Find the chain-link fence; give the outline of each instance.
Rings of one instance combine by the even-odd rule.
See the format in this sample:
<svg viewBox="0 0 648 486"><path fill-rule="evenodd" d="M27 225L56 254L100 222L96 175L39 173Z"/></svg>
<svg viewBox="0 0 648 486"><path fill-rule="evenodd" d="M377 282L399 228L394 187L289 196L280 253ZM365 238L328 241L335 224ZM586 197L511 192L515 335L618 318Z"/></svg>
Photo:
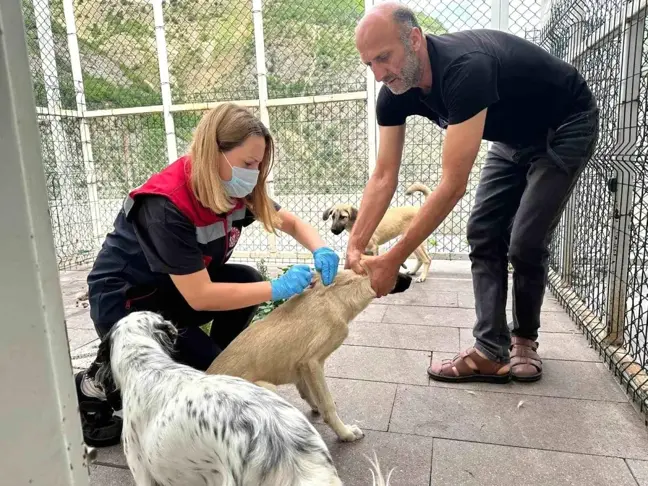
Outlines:
<svg viewBox="0 0 648 486"><path fill-rule="evenodd" d="M61 270L92 261L128 190L185 152L200 116L216 102L235 101L250 108L275 134L277 150L271 192L278 202L315 226L332 247L344 256L348 234L334 236L321 216L325 209L338 202L358 204L376 158L375 102L379 87L361 63L354 44L354 27L366 9L365 0L231 0L222 3L205 0L119 0L22 0L40 126L54 236ZM454 0L442 1L408 0L425 32L435 34L482 27L502 29L536 42L554 54L578 66L595 92L601 109L601 136L595 157L583 175L563 217L551 247L552 287L640 400L645 402L647 360L648 280L646 275L648 202L646 191L646 86L648 39L645 28L645 1L638 0ZM403 191L417 180L433 187L439 181L443 131L418 116L409 119L399 184L392 205L422 204L422 196L406 196ZM468 251L465 229L487 144L483 144L466 194L448 218L428 239L428 250L436 258L465 258ZM311 259L308 253L288 237L271 237L255 223L237 245L236 259L256 264L262 259L270 266Z"/></svg>

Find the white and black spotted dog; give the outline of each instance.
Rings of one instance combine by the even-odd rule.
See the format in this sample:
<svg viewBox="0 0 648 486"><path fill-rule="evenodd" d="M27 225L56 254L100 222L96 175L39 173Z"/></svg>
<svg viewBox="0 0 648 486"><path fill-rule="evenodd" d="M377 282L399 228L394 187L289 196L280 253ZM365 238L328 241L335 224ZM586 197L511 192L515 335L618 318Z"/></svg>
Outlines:
<svg viewBox="0 0 648 486"><path fill-rule="evenodd" d="M88 375L109 397L121 394L124 425L122 436L127 463L138 486L241 486L342 485L327 447L319 434L301 412L278 395L242 379L221 375L210 375L173 361L171 355L178 331L172 324L153 312L133 312L116 323L100 344L97 358L88 371ZM376 461L378 484L384 484Z"/></svg>

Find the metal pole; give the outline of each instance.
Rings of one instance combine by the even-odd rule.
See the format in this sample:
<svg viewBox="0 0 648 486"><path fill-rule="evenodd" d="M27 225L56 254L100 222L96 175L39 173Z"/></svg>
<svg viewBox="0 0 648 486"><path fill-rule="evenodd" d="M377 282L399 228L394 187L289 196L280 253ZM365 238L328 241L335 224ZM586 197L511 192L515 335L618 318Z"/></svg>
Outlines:
<svg viewBox="0 0 648 486"><path fill-rule="evenodd" d="M571 285L573 273L573 262L575 227L575 215L574 198L570 198L567 203L564 213L564 227L563 225L564 236L560 250L561 267L560 271L562 279L567 285ZM575 54L586 41L584 37L584 31L586 16L581 4L575 4L572 9L569 17L572 21L569 31L569 54Z"/></svg>
<svg viewBox="0 0 648 486"><path fill-rule="evenodd" d="M66 154L72 153L68 146L68 140L61 122L61 97L55 52L54 39L51 26L51 14L49 0L33 0L34 13L42 72L47 104L47 113L40 118L49 124L51 132L51 143L57 178L55 179L54 190L50 197L60 203L56 207L56 214L52 214L52 218L60 221L59 227L71 226L74 220L73 213L76 208L75 192L69 168L72 162ZM66 230L56 232L55 238L63 241L57 241L56 248L75 247L75 238L70 239Z"/></svg>
<svg viewBox="0 0 648 486"><path fill-rule="evenodd" d="M270 124L268 107L267 68L266 64L264 35L263 24L263 11L262 0L252 0L252 9L254 30L255 50L258 90L260 119L270 130ZM274 184L274 171L271 170L266 181L268 194L272 199L275 195ZM271 233L268 236L269 251L274 255L277 251L276 236Z"/></svg>
<svg viewBox="0 0 648 486"><path fill-rule="evenodd" d="M0 416L2 420L2 432L0 436L0 468L3 485L40 485L85 486L89 484L87 466L84 461L84 449L65 324L63 306L48 206L42 154L20 0L5 0L0 3L0 152L3 156L0 168L0 212L1 239L0 269L11 281L0 291L0 307L5 324L0 342Z"/></svg>
<svg viewBox="0 0 648 486"><path fill-rule="evenodd" d="M509 11L509 0L492 0L491 9L491 24L492 28L497 30L508 31Z"/></svg>
<svg viewBox="0 0 648 486"><path fill-rule="evenodd" d="M370 68L366 67L367 117L368 159L368 173L369 178L375 169L378 145L378 134L376 114L376 107L377 95L379 91L375 78ZM374 5L374 0L365 0L365 13L369 11Z"/></svg>
<svg viewBox="0 0 648 486"><path fill-rule="evenodd" d="M92 145L89 125L85 116L86 108L86 103L79 48L76 30L73 0L63 0L63 5L72 73L76 96L77 111L80 117L80 136L86 179L92 227L93 231L92 237L96 248L100 247L102 234L99 207L97 176L94 163Z"/></svg>
<svg viewBox="0 0 648 486"><path fill-rule="evenodd" d="M163 114L165 129L168 159L169 164L173 163L178 158L177 151L176 139L173 116L171 112L172 102L167 51L167 46L165 36L164 20L162 4L164 0L152 0L155 27L156 45L157 50L161 89L163 108Z"/></svg>
<svg viewBox="0 0 648 486"><path fill-rule="evenodd" d="M640 94L641 65L646 12L642 9L637 15L631 16L624 14L623 50L622 59L621 92L619 108L619 126L617 143L613 151L615 155L612 159L618 175L611 182L610 187L614 193L614 209L611 236L611 254L609 264L607 338L613 344L623 344L627 294L627 284L629 275L631 236L631 227L634 197L635 167L638 162L636 158L636 149ZM630 12L631 4L625 3L626 12Z"/></svg>

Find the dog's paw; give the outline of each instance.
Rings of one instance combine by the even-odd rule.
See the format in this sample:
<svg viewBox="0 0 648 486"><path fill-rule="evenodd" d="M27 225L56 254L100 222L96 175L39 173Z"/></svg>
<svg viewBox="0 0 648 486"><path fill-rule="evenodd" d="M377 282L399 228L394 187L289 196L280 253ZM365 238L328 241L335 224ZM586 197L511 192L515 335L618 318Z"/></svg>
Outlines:
<svg viewBox="0 0 648 486"><path fill-rule="evenodd" d="M347 425L347 430L344 435L339 438L345 442L352 442L363 438L364 434L362 430L356 425Z"/></svg>
<svg viewBox="0 0 648 486"><path fill-rule="evenodd" d="M421 283L426 281L426 277L420 276L416 279L417 284L418 283Z"/></svg>

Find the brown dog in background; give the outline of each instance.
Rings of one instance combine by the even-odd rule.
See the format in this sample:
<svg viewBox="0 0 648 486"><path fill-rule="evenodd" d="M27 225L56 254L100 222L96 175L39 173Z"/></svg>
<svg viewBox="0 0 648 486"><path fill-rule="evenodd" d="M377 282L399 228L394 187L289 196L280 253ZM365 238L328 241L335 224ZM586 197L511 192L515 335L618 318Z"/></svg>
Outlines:
<svg viewBox="0 0 648 486"><path fill-rule="evenodd" d="M266 317L251 325L235 338L213 362L206 372L210 374L223 374L239 377L275 391L275 386L293 383L301 396L315 413L321 413L325 422L331 427L342 441L354 441L365 436L358 426L344 424L337 414L335 404L327 385L324 374L324 362L343 342L348 334L348 325L377 296L371 286L369 274L360 275L351 270L342 270L337 275L333 283L324 287L317 273L312 287L293 297L275 309ZM409 288L411 277L399 273L395 288L389 293L399 293Z"/></svg>
<svg viewBox="0 0 648 486"><path fill-rule="evenodd" d="M400 206L398 207L388 208L373 234L367 247L367 252L378 256L379 246L403 234L406 230L418 212L420 208L413 206ZM350 204L338 204L325 210L323 214L323 220L325 221L331 218L331 232L337 236L345 230L350 233L357 218L358 210ZM423 268L421 274L415 281L424 282L430 269L431 259L423 243L413 251L418 263L415 268L406 272L410 275L415 275L422 266ZM411 195L417 192L423 193L426 198L430 195L431 191L427 186L421 183L414 183L406 190L405 195Z"/></svg>

